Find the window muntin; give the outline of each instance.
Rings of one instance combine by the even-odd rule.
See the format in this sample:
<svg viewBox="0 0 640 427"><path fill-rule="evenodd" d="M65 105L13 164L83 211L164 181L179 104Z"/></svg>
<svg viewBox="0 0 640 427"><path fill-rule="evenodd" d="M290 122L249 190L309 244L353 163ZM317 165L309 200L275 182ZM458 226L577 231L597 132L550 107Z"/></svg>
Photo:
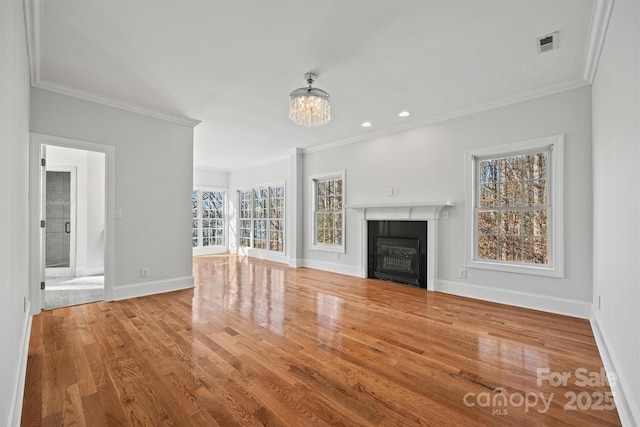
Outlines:
<svg viewBox="0 0 640 427"><path fill-rule="evenodd" d="M476 160L478 176L476 217L477 231L476 256L478 260L486 260L548 265L548 226L550 207L548 201L548 180L547 167L549 156L549 150L532 153L516 154L494 158Z"/></svg>
<svg viewBox="0 0 640 427"><path fill-rule="evenodd" d="M197 189L192 192L192 246L195 248L201 248L225 245L225 203L224 205L225 193L222 191L218 191Z"/></svg>
<svg viewBox="0 0 640 427"><path fill-rule="evenodd" d="M311 177L312 184L313 204L312 248L322 250L344 252L344 172L335 174L323 175Z"/></svg>
<svg viewBox="0 0 640 427"><path fill-rule="evenodd" d="M283 186L275 186L273 187L261 187L239 192L239 245L243 247L280 252L284 252L285 190Z"/></svg>
<svg viewBox="0 0 640 427"><path fill-rule="evenodd" d="M562 134L530 140L471 150L466 153L468 177L467 195L468 205L466 226L468 267L517 273L556 277L563 277L563 167L564 143Z"/></svg>

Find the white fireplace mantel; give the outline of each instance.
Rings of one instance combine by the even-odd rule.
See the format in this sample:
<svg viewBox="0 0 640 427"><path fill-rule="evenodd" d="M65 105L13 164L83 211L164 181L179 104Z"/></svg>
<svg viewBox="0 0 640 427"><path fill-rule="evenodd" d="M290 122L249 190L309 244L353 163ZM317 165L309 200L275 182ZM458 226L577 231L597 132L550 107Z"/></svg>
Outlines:
<svg viewBox="0 0 640 427"><path fill-rule="evenodd" d="M436 201L434 202L402 203L370 204L362 204L348 205L347 208L352 209L360 213L367 220L417 220L426 221L440 218L440 213L444 208L454 206L454 203L450 201Z"/></svg>
<svg viewBox="0 0 640 427"><path fill-rule="evenodd" d="M434 202L400 203L374 204L360 204L348 205L347 208L355 211L361 216L361 256L360 275L364 278L368 277L368 253L367 249L368 241L368 231L367 220L427 221L427 289L433 291L435 287L437 260L437 225L441 215L441 211L445 208L455 206L452 201L436 201Z"/></svg>

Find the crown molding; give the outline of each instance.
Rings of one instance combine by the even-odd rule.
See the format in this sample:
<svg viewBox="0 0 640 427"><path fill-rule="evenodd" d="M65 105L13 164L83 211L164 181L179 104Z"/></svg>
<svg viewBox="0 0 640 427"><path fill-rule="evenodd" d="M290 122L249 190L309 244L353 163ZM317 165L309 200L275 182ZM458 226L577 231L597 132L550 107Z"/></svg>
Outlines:
<svg viewBox="0 0 640 427"><path fill-rule="evenodd" d="M614 4L614 0L595 0L590 23L586 49L585 56L585 61L583 67L583 76L586 81L592 84L594 80L603 46L610 19Z"/></svg>
<svg viewBox="0 0 640 427"><path fill-rule="evenodd" d="M392 127L376 132L369 132L360 136L345 139L311 147L304 149L304 154L322 151L353 143L397 133L474 114L495 109L514 104L587 86L589 83L581 78L575 80L541 89L526 92L510 97L472 107L460 109L446 113L432 116L413 122L398 126Z"/></svg>
<svg viewBox="0 0 640 427"><path fill-rule="evenodd" d="M42 40L42 0L23 0L26 33L27 47L31 84L34 85L40 80L40 64Z"/></svg>
<svg viewBox="0 0 640 427"><path fill-rule="evenodd" d="M198 125L200 121L181 116L175 115L124 101L116 98L109 97L95 93L71 87L42 79L40 79L32 86L42 89L99 104L144 115L190 127L194 127Z"/></svg>
<svg viewBox="0 0 640 427"><path fill-rule="evenodd" d="M41 57L43 14L43 0L24 0L24 9L27 45L31 83L31 86L84 100L135 113L190 127L196 127L201 121L168 113L118 99L106 96L43 79L40 72L41 68Z"/></svg>

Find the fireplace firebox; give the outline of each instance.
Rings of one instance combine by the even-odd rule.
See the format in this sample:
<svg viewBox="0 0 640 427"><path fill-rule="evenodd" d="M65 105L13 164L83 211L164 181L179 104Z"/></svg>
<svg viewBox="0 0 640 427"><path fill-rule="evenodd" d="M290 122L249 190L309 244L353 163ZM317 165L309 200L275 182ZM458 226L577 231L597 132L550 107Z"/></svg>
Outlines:
<svg viewBox="0 0 640 427"><path fill-rule="evenodd" d="M427 287L427 276L426 272L427 262L427 221L368 221L368 277L373 278L383 279L425 288Z"/></svg>

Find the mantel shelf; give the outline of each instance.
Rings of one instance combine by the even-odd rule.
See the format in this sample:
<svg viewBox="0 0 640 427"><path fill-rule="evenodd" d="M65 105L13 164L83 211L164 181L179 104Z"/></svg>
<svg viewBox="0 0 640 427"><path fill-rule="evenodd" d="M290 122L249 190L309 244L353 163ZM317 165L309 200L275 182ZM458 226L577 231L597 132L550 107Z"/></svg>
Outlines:
<svg viewBox="0 0 640 427"><path fill-rule="evenodd" d="M440 213L444 208L454 206L453 202L449 201L435 201L433 202L415 202L376 204L361 204L347 205L348 209L354 210L366 220L436 220L440 218Z"/></svg>
<svg viewBox="0 0 640 427"><path fill-rule="evenodd" d="M418 202L383 203L360 204L346 205L347 209L361 210L374 209L406 209L423 207L430 208L440 208L451 207L455 204L451 201L434 201L432 202Z"/></svg>

